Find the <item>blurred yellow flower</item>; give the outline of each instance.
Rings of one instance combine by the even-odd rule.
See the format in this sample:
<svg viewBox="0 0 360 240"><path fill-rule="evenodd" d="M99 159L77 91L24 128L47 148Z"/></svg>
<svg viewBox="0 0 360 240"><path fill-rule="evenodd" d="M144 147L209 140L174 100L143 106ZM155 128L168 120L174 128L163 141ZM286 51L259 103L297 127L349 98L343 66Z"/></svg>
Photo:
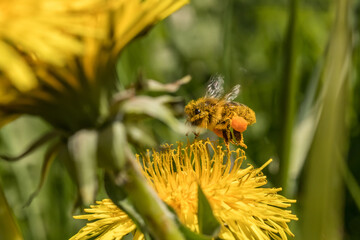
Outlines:
<svg viewBox="0 0 360 240"><path fill-rule="evenodd" d="M180 145L175 149L168 147L164 152L149 152L144 156L138 158L139 162L143 163L143 172L149 183L157 192L160 198L175 210L181 222L194 231L199 232L197 213L198 206L197 195L198 184L200 185L210 204L215 216L221 224L220 239L287 239L287 235L293 236L287 224L292 220L297 220L296 216L292 214L290 210L286 210L294 201L277 194L282 188L260 188L267 183L266 177L261 172L271 161L266 162L261 168L255 168L249 164L247 168L240 168L245 158L244 152L239 148L229 154L236 159L231 163L226 151L220 146L209 141L197 141L184 147ZM70 239L88 239L96 236L100 239L120 239L125 235L133 231L135 226L127 215L119 209L107 198L84 210L91 214L75 216L76 219L86 219L93 222L89 223ZM142 239L141 233L136 229L134 239Z"/></svg>
<svg viewBox="0 0 360 240"><path fill-rule="evenodd" d="M71 55L78 55L82 53L84 49L83 43L79 37L95 33L90 31L95 29L90 20L95 10L101 6L101 0L16 0L12 1L4 0L0 0L0 74L1 77L0 88L1 93L0 98L1 102L8 99L6 90L11 89L14 91L27 91L37 86L36 74L32 65L36 62L42 62L57 66L64 66Z"/></svg>
<svg viewBox="0 0 360 240"><path fill-rule="evenodd" d="M27 114L40 116L54 126L66 131L74 132L80 129L97 127L107 120L113 95L116 90L117 82L115 68L119 53L134 38L187 3L187 0L39 0L16 0L12 1L0 0L0 125L5 123L11 117L22 114ZM70 121L68 115L72 116Z"/></svg>

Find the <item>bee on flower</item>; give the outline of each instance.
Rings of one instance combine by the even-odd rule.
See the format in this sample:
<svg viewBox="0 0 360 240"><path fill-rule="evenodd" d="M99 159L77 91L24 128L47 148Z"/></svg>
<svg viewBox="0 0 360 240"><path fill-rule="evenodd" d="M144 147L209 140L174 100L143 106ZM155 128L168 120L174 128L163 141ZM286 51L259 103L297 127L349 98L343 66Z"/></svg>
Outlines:
<svg viewBox="0 0 360 240"><path fill-rule="evenodd" d="M225 139L224 140L227 145L231 142L236 145L246 148L243 137L243 133L247 128L248 125L253 125L256 121L255 112L250 108L244 104L232 101L239 95L240 85L234 86L231 91L224 95L224 91L223 87L224 81L222 76L216 75L211 78L207 87L207 91L204 97L191 101L186 105L185 110L187 117L187 121L194 126L208 129L214 132L218 136Z"/></svg>

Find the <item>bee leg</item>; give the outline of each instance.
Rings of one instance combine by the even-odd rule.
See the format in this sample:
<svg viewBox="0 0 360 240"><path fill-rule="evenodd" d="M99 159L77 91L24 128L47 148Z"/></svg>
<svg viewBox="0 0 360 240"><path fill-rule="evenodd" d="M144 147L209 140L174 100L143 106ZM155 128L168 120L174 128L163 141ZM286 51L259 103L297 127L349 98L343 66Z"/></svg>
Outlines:
<svg viewBox="0 0 360 240"><path fill-rule="evenodd" d="M198 132L193 132L193 133L195 137L196 140L200 135L200 133Z"/></svg>
<svg viewBox="0 0 360 240"><path fill-rule="evenodd" d="M230 154L231 156L230 151L230 145L228 141L227 143L225 143L227 150L229 160L230 158Z"/></svg>
<svg viewBox="0 0 360 240"><path fill-rule="evenodd" d="M230 141L230 136L229 131L225 130L222 130L222 133L224 140L227 150L229 157L230 155L230 144L229 139Z"/></svg>
<svg viewBox="0 0 360 240"><path fill-rule="evenodd" d="M241 132L239 132L235 130L233 130L234 137L235 137L234 141L235 141L237 145L239 145L244 148L246 149L247 147L245 143L244 142L243 133Z"/></svg>
<svg viewBox="0 0 360 240"><path fill-rule="evenodd" d="M225 130L222 130L222 134L225 142L227 145L229 143L230 137L229 131Z"/></svg>
<svg viewBox="0 0 360 240"><path fill-rule="evenodd" d="M219 129L229 129L230 123L230 119L227 119L218 124L217 125L216 127Z"/></svg>

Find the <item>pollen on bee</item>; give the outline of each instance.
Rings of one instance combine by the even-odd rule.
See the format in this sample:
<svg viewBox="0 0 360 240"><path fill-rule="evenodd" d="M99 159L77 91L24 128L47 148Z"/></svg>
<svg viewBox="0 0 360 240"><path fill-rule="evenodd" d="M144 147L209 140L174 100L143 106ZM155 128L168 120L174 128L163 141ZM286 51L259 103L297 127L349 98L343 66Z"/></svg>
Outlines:
<svg viewBox="0 0 360 240"><path fill-rule="evenodd" d="M243 117L237 116L235 117L233 117L231 123L231 127L237 131L242 132L243 132L247 129L248 123Z"/></svg>
<svg viewBox="0 0 360 240"><path fill-rule="evenodd" d="M213 131L218 137L223 138L223 134L221 130L215 129L213 129Z"/></svg>

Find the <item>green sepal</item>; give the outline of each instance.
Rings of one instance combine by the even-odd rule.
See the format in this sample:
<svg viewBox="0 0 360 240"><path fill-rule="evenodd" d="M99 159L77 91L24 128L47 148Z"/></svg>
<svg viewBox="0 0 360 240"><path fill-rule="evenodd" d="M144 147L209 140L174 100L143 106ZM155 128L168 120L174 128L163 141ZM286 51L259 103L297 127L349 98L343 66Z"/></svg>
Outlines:
<svg viewBox="0 0 360 240"><path fill-rule="evenodd" d="M45 154L42 166L40 179L37 187L35 190L30 196L25 205L25 207L30 205L33 199L37 196L41 189L45 181L46 177L47 174L50 168L52 163L56 156L61 145L61 144L62 143L58 142L48 148Z"/></svg>
<svg viewBox="0 0 360 240"><path fill-rule="evenodd" d="M125 128L123 124L119 122L115 122L100 131L98 137L98 150L97 154L98 158L98 163L99 167L106 169L113 170L118 170L122 169L125 163L125 149L127 146L126 132Z"/></svg>
<svg viewBox="0 0 360 240"><path fill-rule="evenodd" d="M209 202L208 201L199 184L198 186L198 220L200 233L204 234L204 235L212 237L216 237L219 234L221 227L220 223L218 222L213 213Z"/></svg>
<svg viewBox="0 0 360 240"><path fill-rule="evenodd" d="M60 146L56 160L64 164L64 165L71 179L76 185L77 189L76 188L77 192L76 198L73 204L73 208L72 211L73 213L77 210L75 209L81 208L84 206L82 202L82 198L80 195L79 186L77 178L77 173L74 162L71 160L68 149L67 143L65 142Z"/></svg>
<svg viewBox="0 0 360 240"><path fill-rule="evenodd" d="M38 139L33 142L25 151L17 156L9 156L4 154L0 154L0 158L6 161L16 161L21 159L24 157L25 157L43 145L47 143L52 139L60 135L59 134L59 133L55 131L51 131L53 132L49 132L43 135Z"/></svg>
<svg viewBox="0 0 360 240"><path fill-rule="evenodd" d="M68 149L66 143L63 143L59 148L57 157L58 161L62 163L65 167L71 179L75 184L77 181L76 173L74 163L71 161Z"/></svg>
<svg viewBox="0 0 360 240"><path fill-rule="evenodd" d="M94 202L97 191L98 186L97 175L97 132L94 130L80 130L68 139L67 145L68 157L68 168L75 179L77 184L80 196L83 204L88 205Z"/></svg>
<svg viewBox="0 0 360 240"><path fill-rule="evenodd" d="M131 143L135 143L135 145L144 146L151 148L155 147L157 143L154 136L153 132L147 127L143 125L130 123L127 123L126 126L127 132L129 136L129 141L131 141Z"/></svg>

